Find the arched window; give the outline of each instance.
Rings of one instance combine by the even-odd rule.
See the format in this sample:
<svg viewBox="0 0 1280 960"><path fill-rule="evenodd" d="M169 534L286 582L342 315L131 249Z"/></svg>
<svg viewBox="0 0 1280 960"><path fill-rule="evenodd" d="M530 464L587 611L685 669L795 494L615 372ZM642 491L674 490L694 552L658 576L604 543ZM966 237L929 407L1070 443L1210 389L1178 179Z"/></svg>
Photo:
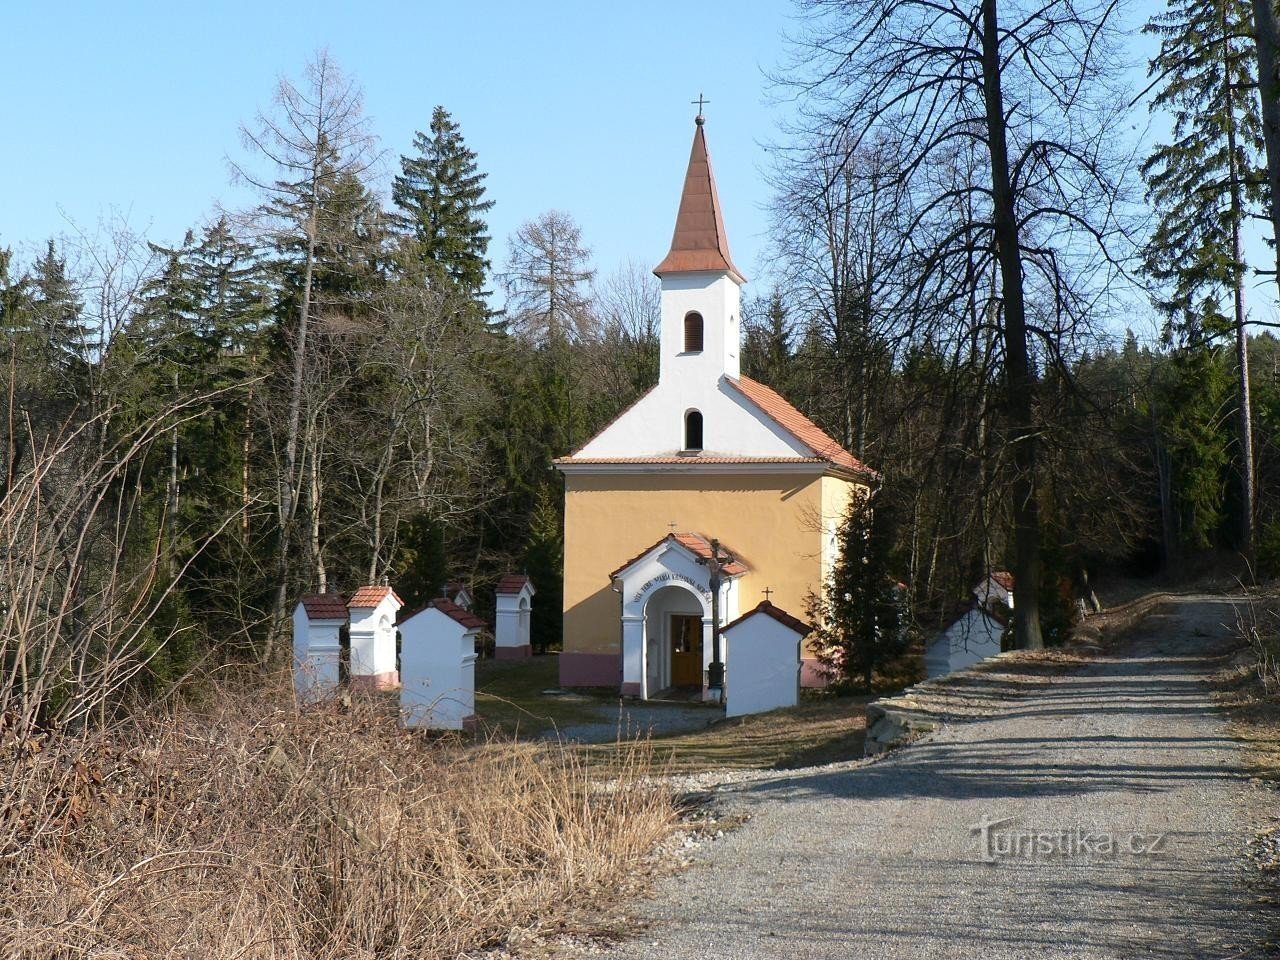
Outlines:
<svg viewBox="0 0 1280 960"><path fill-rule="evenodd" d="M684 450L699 451L703 449L703 416L698 410L691 410L685 414L685 437Z"/></svg>
<svg viewBox="0 0 1280 960"><path fill-rule="evenodd" d="M684 352L702 352L704 343L703 330L703 319L700 313L695 311L687 314L684 319Z"/></svg>

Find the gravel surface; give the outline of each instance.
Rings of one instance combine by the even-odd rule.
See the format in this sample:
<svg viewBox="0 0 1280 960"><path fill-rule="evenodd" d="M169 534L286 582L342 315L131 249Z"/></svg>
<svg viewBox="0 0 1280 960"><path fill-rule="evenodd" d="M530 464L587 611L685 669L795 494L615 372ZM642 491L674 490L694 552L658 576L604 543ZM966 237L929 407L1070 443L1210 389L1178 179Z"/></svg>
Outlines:
<svg viewBox="0 0 1280 960"><path fill-rule="evenodd" d="M1229 645L1233 606L1218 597L1183 598L1146 622L1117 653L1018 692L997 690L990 717L967 717L880 761L732 780L718 788L730 809L750 815L744 826L699 849L690 869L661 882L654 899L635 908L648 930L607 954L617 958L1017 958L1244 958L1270 955L1262 944L1274 935L1274 909L1261 906L1244 854L1247 842L1277 809L1275 794L1247 777L1240 752L1210 699L1211 679ZM973 827L1000 820L983 838Z"/></svg>

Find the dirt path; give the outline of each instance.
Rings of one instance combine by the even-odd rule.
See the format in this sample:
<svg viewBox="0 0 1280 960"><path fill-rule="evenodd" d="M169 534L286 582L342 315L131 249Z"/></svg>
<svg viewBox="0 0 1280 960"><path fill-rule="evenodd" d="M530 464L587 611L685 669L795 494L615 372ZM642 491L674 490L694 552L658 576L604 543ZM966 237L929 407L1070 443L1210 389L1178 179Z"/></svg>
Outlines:
<svg viewBox="0 0 1280 960"><path fill-rule="evenodd" d="M646 934L615 949L618 958L1000 958L1236 958L1266 956L1276 909L1256 906L1241 853L1256 824L1277 811L1276 795L1248 779L1237 747L1210 699L1210 680L1229 642L1232 605L1219 598L1187 598L1149 619L1120 652L1036 689L1035 696L1007 701L995 716L954 725L875 764L779 777L736 787L730 802L748 810L751 820L707 850L694 867L662 883L654 900L638 909L651 923ZM974 825L994 821L984 844Z"/></svg>

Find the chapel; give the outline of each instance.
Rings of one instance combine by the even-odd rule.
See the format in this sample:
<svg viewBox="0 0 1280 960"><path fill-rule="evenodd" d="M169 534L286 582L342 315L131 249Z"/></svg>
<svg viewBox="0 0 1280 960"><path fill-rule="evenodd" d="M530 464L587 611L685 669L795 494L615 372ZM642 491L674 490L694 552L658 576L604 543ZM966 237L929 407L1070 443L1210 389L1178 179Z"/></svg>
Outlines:
<svg viewBox="0 0 1280 960"><path fill-rule="evenodd" d="M727 624L763 601L803 618L809 594L820 592L837 554L837 528L856 489L871 484L877 476L775 391L740 374L741 290L746 280L732 260L706 142L704 117L698 115L670 250L654 270L661 282L660 376L656 385L579 450L555 461L565 480L563 651L560 658L560 685L615 687L624 695L649 698L674 690L708 693L713 657L713 623ZM802 652L801 683L820 686L824 680L810 649ZM726 689L732 697L734 666L720 649Z"/></svg>

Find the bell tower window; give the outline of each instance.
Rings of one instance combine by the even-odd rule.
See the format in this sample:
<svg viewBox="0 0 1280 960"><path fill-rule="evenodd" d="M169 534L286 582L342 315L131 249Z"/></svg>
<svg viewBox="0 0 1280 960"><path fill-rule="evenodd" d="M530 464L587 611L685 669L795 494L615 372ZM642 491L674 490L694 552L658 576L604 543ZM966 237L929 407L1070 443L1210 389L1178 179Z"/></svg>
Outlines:
<svg viewBox="0 0 1280 960"><path fill-rule="evenodd" d="M698 410L691 410L685 414L685 434L684 451L701 451L703 447L703 415Z"/></svg>
<svg viewBox="0 0 1280 960"><path fill-rule="evenodd" d="M691 311L684 317L684 352L689 353L701 352L704 348L703 323L703 318L701 314L695 311Z"/></svg>

